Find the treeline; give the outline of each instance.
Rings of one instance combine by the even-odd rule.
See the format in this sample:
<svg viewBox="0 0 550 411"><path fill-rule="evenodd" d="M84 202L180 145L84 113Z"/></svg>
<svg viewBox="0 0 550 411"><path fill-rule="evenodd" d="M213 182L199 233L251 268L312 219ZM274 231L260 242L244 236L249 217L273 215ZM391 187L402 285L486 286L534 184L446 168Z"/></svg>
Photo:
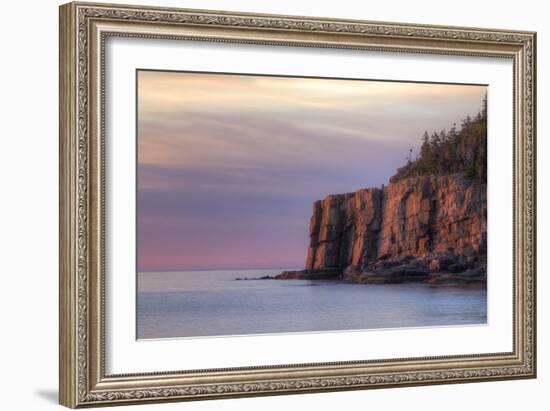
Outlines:
<svg viewBox="0 0 550 411"><path fill-rule="evenodd" d="M417 156L413 159L413 150L410 150L406 165L398 169L396 174L390 178L390 182L395 182L408 177L424 175L442 175L458 173L463 173L468 177L482 181L486 181L487 175L487 100L485 96L481 111L473 119L469 117L463 120L459 130L455 125L448 131L444 130L432 134L424 133L421 146Z"/></svg>

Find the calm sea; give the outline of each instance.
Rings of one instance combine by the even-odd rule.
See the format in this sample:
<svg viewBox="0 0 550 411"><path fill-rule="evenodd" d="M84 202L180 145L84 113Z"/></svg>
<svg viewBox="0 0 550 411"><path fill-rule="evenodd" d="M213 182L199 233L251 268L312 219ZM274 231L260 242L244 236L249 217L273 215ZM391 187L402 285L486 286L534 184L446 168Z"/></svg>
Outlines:
<svg viewBox="0 0 550 411"><path fill-rule="evenodd" d="M265 270L223 270L201 271L147 272L138 274L137 323L138 338L187 337L366 329L476 324L485 324L487 320L487 296L485 288L434 286L419 284L368 285L346 284L338 282L293 280L259 280L235 281L237 277L257 277L277 274L286 269Z"/></svg>

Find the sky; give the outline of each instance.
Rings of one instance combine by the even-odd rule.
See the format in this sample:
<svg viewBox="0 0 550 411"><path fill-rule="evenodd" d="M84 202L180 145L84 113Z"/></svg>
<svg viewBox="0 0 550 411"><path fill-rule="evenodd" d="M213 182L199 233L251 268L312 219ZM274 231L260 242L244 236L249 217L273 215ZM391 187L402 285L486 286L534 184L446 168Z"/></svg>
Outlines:
<svg viewBox="0 0 550 411"><path fill-rule="evenodd" d="M303 268L309 243L308 228L313 202L330 194L345 193L386 183L395 170L404 164L411 148L417 153L424 131L439 131L478 113L486 91L486 86L219 74L138 70L137 131L138 155L137 175L138 270L143 271L182 269L248 268Z"/></svg>

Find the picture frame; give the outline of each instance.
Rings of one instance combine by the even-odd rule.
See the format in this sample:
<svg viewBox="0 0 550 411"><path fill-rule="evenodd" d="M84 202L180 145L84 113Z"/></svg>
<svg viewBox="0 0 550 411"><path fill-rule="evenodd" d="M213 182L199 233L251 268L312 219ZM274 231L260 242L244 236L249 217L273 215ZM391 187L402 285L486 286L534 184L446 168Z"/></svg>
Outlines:
<svg viewBox="0 0 550 411"><path fill-rule="evenodd" d="M153 402L179 401L437 384L536 378L536 36L534 32L330 19L74 2L60 7L60 333L60 404L71 408ZM224 45L236 44L260 47L289 47L298 50L339 50L403 54L407 56L437 56L495 58L511 62L513 75L509 82L513 100L511 161L512 177L508 182L513 189L512 222L513 250L499 250L512 256L511 350L457 355L416 356L320 362L296 361L286 364L273 364L266 357L262 365L242 365L218 368L204 367L132 373L107 373L106 360L109 350L106 336L110 328L106 307L110 292L107 278L108 262L106 218L108 174L106 168L110 154L106 139L106 102L110 90L105 76L106 60L113 57L106 50L107 41L113 38L182 42L194 41Z"/></svg>

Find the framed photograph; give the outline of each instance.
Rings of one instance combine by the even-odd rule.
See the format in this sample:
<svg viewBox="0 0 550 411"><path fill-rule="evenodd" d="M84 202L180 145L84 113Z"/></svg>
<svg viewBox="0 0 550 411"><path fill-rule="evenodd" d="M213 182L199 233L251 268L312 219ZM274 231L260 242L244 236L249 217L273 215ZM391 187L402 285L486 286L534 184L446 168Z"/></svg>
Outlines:
<svg viewBox="0 0 550 411"><path fill-rule="evenodd" d="M536 35L528 32L84 3L70 3L60 7L60 404L76 407L466 382L536 377L535 221L535 99Z"/></svg>

